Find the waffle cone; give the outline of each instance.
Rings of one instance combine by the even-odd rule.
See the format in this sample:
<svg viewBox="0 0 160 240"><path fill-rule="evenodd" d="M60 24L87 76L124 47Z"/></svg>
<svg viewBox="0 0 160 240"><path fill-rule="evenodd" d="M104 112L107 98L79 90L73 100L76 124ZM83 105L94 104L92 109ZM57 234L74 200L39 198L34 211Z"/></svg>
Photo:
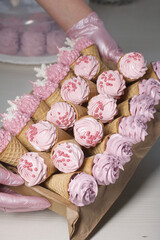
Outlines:
<svg viewBox="0 0 160 240"><path fill-rule="evenodd" d="M116 119L109 123L104 126L104 134L107 135L112 134L119 133L119 125L120 121L123 116L121 116L117 118Z"/></svg>
<svg viewBox="0 0 160 240"><path fill-rule="evenodd" d="M92 169L94 158L94 156L91 156L86 158L85 157L84 162L81 168L80 167L80 171L84 172L90 175L92 175Z"/></svg>
<svg viewBox="0 0 160 240"><path fill-rule="evenodd" d="M99 62L101 62L101 61L98 49L96 45L97 44L94 44L90 46L82 50L81 49L81 54L84 55L91 55L96 57Z"/></svg>
<svg viewBox="0 0 160 240"><path fill-rule="evenodd" d="M46 187L51 190L57 193L66 199L70 200L69 199L69 195L68 191L69 183L71 179L76 173L76 172L72 173L61 173L52 175L48 180L44 182L45 187Z"/></svg>
<svg viewBox="0 0 160 240"><path fill-rule="evenodd" d="M11 139L9 143L5 149L0 153L0 161L4 162L5 163L9 164L13 166L17 166L18 162L18 161L22 155L28 152L26 148L22 145L16 137L11 135Z"/></svg>
<svg viewBox="0 0 160 240"><path fill-rule="evenodd" d="M124 90L124 95L121 96L121 101L124 101L133 97L136 95L139 95L139 85L140 81L138 81L128 87Z"/></svg>
<svg viewBox="0 0 160 240"><path fill-rule="evenodd" d="M118 112L118 116L122 116L127 117L131 115L130 110L130 99L127 99L127 100L117 105Z"/></svg>
<svg viewBox="0 0 160 240"><path fill-rule="evenodd" d="M58 145L63 143L68 142L76 144L80 147L80 145L76 142L77 141L73 139L69 139L67 140L63 140L59 142L56 143L53 147L51 151L51 157L53 154L54 150Z"/></svg>
<svg viewBox="0 0 160 240"><path fill-rule="evenodd" d="M101 61L100 68L100 70L99 75L104 72L110 70L108 66L104 65L106 64Z"/></svg>
<svg viewBox="0 0 160 240"><path fill-rule="evenodd" d="M64 101L63 100L61 96L61 93L60 88L58 88L55 90L56 91L52 93L45 101L48 106L51 107L51 105L52 105L56 102Z"/></svg>
<svg viewBox="0 0 160 240"><path fill-rule="evenodd" d="M64 140L64 141L70 139L74 138L73 137L63 130L58 127L52 123L55 127L56 128L56 132L57 136L55 144L56 144L61 141Z"/></svg>
<svg viewBox="0 0 160 240"><path fill-rule="evenodd" d="M89 87L90 91L89 95L89 99L90 99L95 96L98 95L97 87L96 84L89 80L85 80L87 83Z"/></svg>
<svg viewBox="0 0 160 240"><path fill-rule="evenodd" d="M108 139L109 141L110 135L106 135L103 139L101 143L100 143L94 147L90 148L86 150L88 154L92 156L93 155L100 154L98 153L102 154L106 149L106 146Z"/></svg>
<svg viewBox="0 0 160 240"><path fill-rule="evenodd" d="M41 120L46 120L46 117L49 110L50 109L48 105L42 100L41 100L39 105L35 112L32 116L32 118L34 121L35 122L39 122Z"/></svg>
<svg viewBox="0 0 160 240"><path fill-rule="evenodd" d="M74 104L70 102L65 101L68 103L68 104L72 106L76 114L76 120L80 119L81 117L87 115L87 109L84 107L77 104Z"/></svg>
<svg viewBox="0 0 160 240"><path fill-rule="evenodd" d="M75 77L74 72L71 70L70 70L66 77L62 80L61 80L59 84L60 86L61 88L62 86L62 84L67 80L71 78Z"/></svg>
<svg viewBox="0 0 160 240"><path fill-rule="evenodd" d="M151 62L148 66L147 72L146 73L144 77L143 78L143 79L147 79L152 78L156 79L160 81L158 78L157 74L155 73L153 67L152 68L152 64Z"/></svg>
<svg viewBox="0 0 160 240"><path fill-rule="evenodd" d="M30 143L27 139L25 134L29 128L30 126L31 125L35 123L31 120L28 122L27 122L26 126L22 129L20 133L16 135L16 136L20 142L24 145L25 148L27 148L27 150L34 152L34 151L38 152L37 151Z"/></svg>
<svg viewBox="0 0 160 240"><path fill-rule="evenodd" d="M43 158L45 163L47 166L47 178L51 176L51 175L57 171L56 167L54 165L49 153L43 152L39 152L38 155Z"/></svg>

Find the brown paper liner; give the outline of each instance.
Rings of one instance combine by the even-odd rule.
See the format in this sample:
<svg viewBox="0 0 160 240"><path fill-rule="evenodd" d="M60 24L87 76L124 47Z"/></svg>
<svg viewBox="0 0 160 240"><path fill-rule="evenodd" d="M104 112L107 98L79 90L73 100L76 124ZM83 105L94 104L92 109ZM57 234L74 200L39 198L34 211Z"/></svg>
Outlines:
<svg viewBox="0 0 160 240"><path fill-rule="evenodd" d="M70 139L68 140L63 140L59 142L56 143L53 147L51 151L51 157L53 154L54 150L58 145L63 143L68 142L76 144L81 148L79 144L77 143L75 139Z"/></svg>
<svg viewBox="0 0 160 240"><path fill-rule="evenodd" d="M139 95L139 85L140 81L138 81L133 84L127 87L124 91L124 95L122 95L120 101L122 102L135 96L135 95Z"/></svg>
<svg viewBox="0 0 160 240"><path fill-rule="evenodd" d="M35 112L34 114L33 112L32 118L34 122L39 122L41 120L46 120L46 118L47 114L50 109L48 105L42 100L41 100L39 105Z"/></svg>
<svg viewBox="0 0 160 240"><path fill-rule="evenodd" d="M37 153L37 151L30 143L27 139L25 134L29 128L30 126L31 125L35 123L30 119L29 123L28 121L25 127L21 130L21 132L16 135L17 139L23 144L25 148L27 148L28 151L32 151L32 152L36 151Z"/></svg>
<svg viewBox="0 0 160 240"><path fill-rule="evenodd" d="M72 173L62 173L56 174L52 176L46 181L44 183L45 187L46 187L51 190L57 193L61 196L68 200L69 200L69 195L68 191L69 183L72 177L72 176L76 174L76 172Z"/></svg>
<svg viewBox="0 0 160 240"><path fill-rule="evenodd" d="M45 163L47 166L47 178L51 176L51 175L57 171L56 167L55 167L53 162L49 153L43 152L38 152L38 155L43 158Z"/></svg>
<svg viewBox="0 0 160 240"><path fill-rule="evenodd" d="M94 158L94 156L90 156L90 157L85 158L82 166L80 169L80 171L84 172L90 175L92 175L92 169Z"/></svg>
<svg viewBox="0 0 160 240"><path fill-rule="evenodd" d="M45 101L48 106L51 107L51 105L52 105L56 102L64 101L62 97L61 98L61 93L60 88L58 88L55 90L56 91L52 93Z"/></svg>
<svg viewBox="0 0 160 240"><path fill-rule="evenodd" d="M75 75L73 71L71 70L70 70L66 77L62 80L60 81L59 86L62 87L62 84L67 80L71 78L75 77Z"/></svg>
<svg viewBox="0 0 160 240"><path fill-rule="evenodd" d="M85 78L85 80L87 83L89 87L90 91L89 95L89 99L90 99L95 96L98 95L97 87L96 84L89 80L86 80Z"/></svg>
<svg viewBox="0 0 160 240"><path fill-rule="evenodd" d="M130 110L130 99L127 100L117 105L118 115L116 116L122 116L127 117L131 115Z"/></svg>
<svg viewBox="0 0 160 240"><path fill-rule="evenodd" d="M124 117L122 116L121 116L117 118L116 119L109 123L104 126L104 135L115 134L115 133L119 133L119 126L120 120Z"/></svg>
<svg viewBox="0 0 160 240"><path fill-rule="evenodd" d="M152 78L156 79L160 81L158 78L157 74L155 73L153 67L152 68L152 64L151 62L148 66L147 72L146 73L143 78L143 79L147 79Z"/></svg>
<svg viewBox="0 0 160 240"><path fill-rule="evenodd" d="M87 149L86 150L87 153L92 156L93 155L100 154L98 153L102 154L106 149L106 146L107 142L109 139L111 135L107 135L103 138L102 142L95 146L95 147Z"/></svg>
<svg viewBox="0 0 160 240"><path fill-rule="evenodd" d="M5 163L9 164L13 166L17 166L19 160L22 155L28 152L27 150L19 141L15 136L11 135L11 139L9 143L5 149L0 153L0 161L4 162Z"/></svg>
<svg viewBox="0 0 160 240"><path fill-rule="evenodd" d="M87 115L87 109L84 107L77 104L74 104L70 102L66 101L68 104L72 106L76 114L76 120L80 119L81 117Z"/></svg>

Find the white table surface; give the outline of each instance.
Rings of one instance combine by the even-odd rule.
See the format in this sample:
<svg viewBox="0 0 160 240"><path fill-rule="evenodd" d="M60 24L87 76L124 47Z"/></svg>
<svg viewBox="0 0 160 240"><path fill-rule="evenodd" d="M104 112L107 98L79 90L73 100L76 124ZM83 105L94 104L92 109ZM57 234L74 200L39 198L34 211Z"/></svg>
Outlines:
<svg viewBox="0 0 160 240"><path fill-rule="evenodd" d="M160 146L160 138L152 149L142 161L133 177L120 197L107 214L98 225L92 235L87 239L100 240L109 239L116 240L139 240L143 239L156 240L160 240L160 209L159 205L160 199ZM121 6L90 4L93 8L101 17L104 21L106 26L118 42L121 47L127 52L132 51L138 51L143 53L148 62L160 59L160 0L138 0L133 3ZM40 212L22 213L8 213L0 212L0 239L8 240L12 239L21 240L54 240L63 240L68 239L68 229L66 219L48 210ZM7 99L13 99L18 95L22 95L28 92L33 88L29 81L36 79L32 66L22 66L0 63L0 112L3 113L8 106Z"/></svg>

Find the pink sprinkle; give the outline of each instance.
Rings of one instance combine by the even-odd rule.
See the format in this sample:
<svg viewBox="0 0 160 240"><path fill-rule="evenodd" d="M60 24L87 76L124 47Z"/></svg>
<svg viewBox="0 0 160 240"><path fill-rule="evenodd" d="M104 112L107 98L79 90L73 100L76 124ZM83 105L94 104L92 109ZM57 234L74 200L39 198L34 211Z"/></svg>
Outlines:
<svg viewBox="0 0 160 240"><path fill-rule="evenodd" d="M87 134L85 135L89 136L90 135L90 131L87 131Z"/></svg>
<svg viewBox="0 0 160 240"><path fill-rule="evenodd" d="M35 175L33 173L32 177L35 178Z"/></svg>
<svg viewBox="0 0 160 240"><path fill-rule="evenodd" d="M38 171L38 168L34 168L35 171Z"/></svg>
<svg viewBox="0 0 160 240"><path fill-rule="evenodd" d="M60 112L58 112L58 115L60 115Z"/></svg>
<svg viewBox="0 0 160 240"><path fill-rule="evenodd" d="M62 157L62 161L65 161L64 157L63 159Z"/></svg>
<svg viewBox="0 0 160 240"><path fill-rule="evenodd" d="M64 166L66 166L66 163L63 163Z"/></svg>
<svg viewBox="0 0 160 240"><path fill-rule="evenodd" d="M70 159L65 160L68 162L70 162Z"/></svg>
<svg viewBox="0 0 160 240"><path fill-rule="evenodd" d="M69 144L67 147L66 145L66 148L70 148Z"/></svg>
<svg viewBox="0 0 160 240"><path fill-rule="evenodd" d="M70 153L73 151L71 150L67 151Z"/></svg>

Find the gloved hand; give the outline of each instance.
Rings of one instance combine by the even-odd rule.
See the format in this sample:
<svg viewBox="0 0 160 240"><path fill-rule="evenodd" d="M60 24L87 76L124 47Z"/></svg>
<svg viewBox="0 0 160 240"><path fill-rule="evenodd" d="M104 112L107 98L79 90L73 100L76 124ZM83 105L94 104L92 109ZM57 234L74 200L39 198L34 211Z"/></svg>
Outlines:
<svg viewBox="0 0 160 240"><path fill-rule="evenodd" d="M6 212L23 212L34 211L43 210L51 206L48 200L42 197L24 196L21 195L17 193L5 186L3 186L3 185L14 186L18 186L23 184L24 183L23 179L19 176L7 170L0 167L0 184L4 184L2 185L0 185L0 209Z"/></svg>
<svg viewBox="0 0 160 240"><path fill-rule="evenodd" d="M108 60L113 61L117 63L120 57L123 53L123 52L116 42L106 29L102 20L100 20L98 16L95 12L91 12L86 18L84 18L77 23L73 25L73 27L69 29L66 33L68 37L72 39L81 38L88 38L95 42L98 47L101 57L105 58Z"/></svg>

